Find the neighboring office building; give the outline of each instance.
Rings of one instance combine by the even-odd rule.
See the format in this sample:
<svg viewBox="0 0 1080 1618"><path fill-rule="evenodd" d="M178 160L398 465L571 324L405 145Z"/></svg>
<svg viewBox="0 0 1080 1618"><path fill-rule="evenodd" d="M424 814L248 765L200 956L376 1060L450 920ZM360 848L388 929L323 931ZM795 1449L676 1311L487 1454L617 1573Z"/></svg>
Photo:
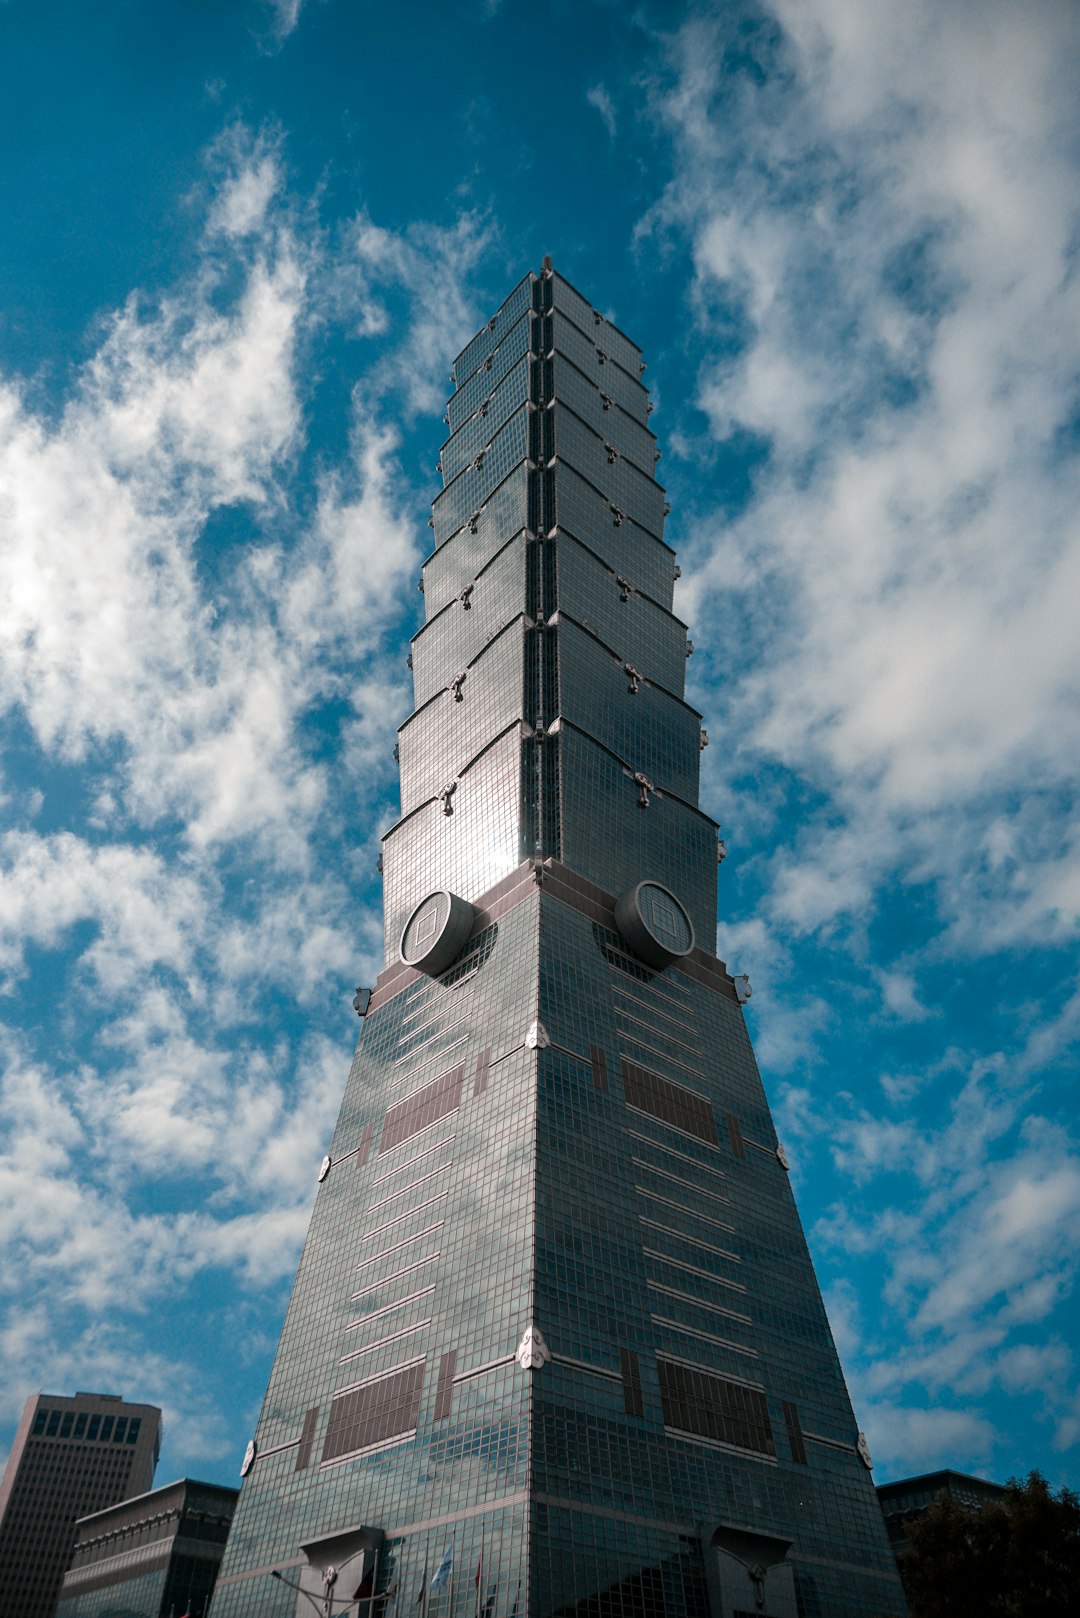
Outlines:
<svg viewBox="0 0 1080 1618"><path fill-rule="evenodd" d="M78 1392L73 1398L42 1393L27 1399L0 1487L0 1618L52 1618L62 1578L69 1562L76 1519L151 1487L160 1449L161 1410L154 1406L125 1403L119 1396Z"/></svg>
<svg viewBox="0 0 1080 1618"><path fill-rule="evenodd" d="M221 1561L238 1491L224 1486L183 1479L79 1520L74 1551L61 1590L55 1618L196 1618L203 1618Z"/></svg>
<svg viewBox="0 0 1080 1618"><path fill-rule="evenodd" d="M665 510L639 350L546 264L522 281L458 359L422 591L427 623L411 644L416 710L399 732L402 817L383 839L387 964L361 1014L367 1014L319 1193L211 1610L214 1618L265 1618L350 1608L369 1578L412 1608L426 1580L431 1618L732 1618L739 1613L863 1618L904 1612L903 1595L741 1010L750 988L715 958L718 828L697 806L702 717L683 700L688 631L672 611L676 558L662 538Z"/></svg>
<svg viewBox="0 0 1080 1618"><path fill-rule="evenodd" d="M958 1504L973 1509L1003 1502L1006 1493L1005 1486L947 1469L878 1486L877 1493L890 1541L898 1559L909 1543L904 1526L919 1517L944 1494Z"/></svg>

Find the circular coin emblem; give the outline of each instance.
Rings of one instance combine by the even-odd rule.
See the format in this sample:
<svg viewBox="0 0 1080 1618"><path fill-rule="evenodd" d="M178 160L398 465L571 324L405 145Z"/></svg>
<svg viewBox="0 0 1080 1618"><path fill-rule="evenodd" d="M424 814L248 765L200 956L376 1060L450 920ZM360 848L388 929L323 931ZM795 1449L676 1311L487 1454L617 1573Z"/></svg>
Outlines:
<svg viewBox="0 0 1080 1618"><path fill-rule="evenodd" d="M411 914L402 932L400 947L401 958L406 964L433 976L437 975L447 968L461 951L471 932L475 916L473 905L446 890L436 890L421 901Z"/></svg>
<svg viewBox="0 0 1080 1618"><path fill-rule="evenodd" d="M686 910L671 892L657 882L646 879L620 896L615 905L615 920L620 933L632 951L650 965L661 968L690 953L695 943L694 929Z"/></svg>

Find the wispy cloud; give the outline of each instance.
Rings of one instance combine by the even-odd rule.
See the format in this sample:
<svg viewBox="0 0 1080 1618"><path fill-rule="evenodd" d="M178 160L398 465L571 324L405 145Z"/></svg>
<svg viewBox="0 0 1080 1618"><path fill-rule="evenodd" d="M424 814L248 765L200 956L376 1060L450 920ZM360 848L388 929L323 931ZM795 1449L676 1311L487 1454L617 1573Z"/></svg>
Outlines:
<svg viewBox="0 0 1080 1618"><path fill-rule="evenodd" d="M610 94L603 84L598 84L586 90L586 100L598 113L610 138L614 140L617 129L617 122L614 104Z"/></svg>
<svg viewBox="0 0 1080 1618"><path fill-rule="evenodd" d="M401 645L412 626L424 506L398 461L404 423L431 401L471 317L464 283L486 231L473 217L394 235L365 216L344 227L336 244L290 198L280 142L231 128L209 153L204 237L193 268L153 298L132 291L54 415L40 414L16 381L0 379L0 484L5 540L0 555L0 709L30 768L12 773L0 861L0 1109L5 1121L0 1152L0 1326L13 1348L0 1398L8 1415L42 1377L83 1386L92 1374L167 1401L191 1454L210 1453L222 1432L197 1381L154 1336L152 1315L163 1297L221 1287L220 1319L290 1279L347 1066L350 986L381 963L379 918L362 905L375 880L376 835L392 813L394 728L409 707ZM342 453L312 457L307 442L307 364L329 333L374 345L359 364ZM41 1039L40 961L64 980ZM114 1324L130 1313L142 1319L138 1365ZM42 1300L33 1321L22 1321L27 1286ZM388 376L413 375L409 397L391 391ZM378 299L379 320L355 318ZM39 1353L47 1338L68 1349Z"/></svg>
<svg viewBox="0 0 1080 1618"><path fill-rule="evenodd" d="M667 69L653 80L651 110L674 155L673 178L638 228L641 251L678 245L693 257L688 304L698 354L696 411L684 411L675 443L683 462L709 468L719 453L750 453L755 472L732 518L701 497L688 513L683 613L744 653L737 682L694 660L702 699L720 705L727 746L704 761L734 839L762 838L798 802L798 832L743 874L757 896L755 921L721 928L721 949L782 994L763 1019L765 1062L791 1071L781 1126L804 1154L807 1176L828 1150L849 1194L815 1228L824 1273L857 1275L864 1307L846 1316L856 1390L867 1399L875 1444L895 1465L916 1467L952 1442L975 1465L995 1443L970 1367L1065 1432L1074 1366L1062 1343L1063 1305L1075 1283L1078 1151L1055 1118L1054 1064L1076 1041L1076 985L1069 955L1080 919L1080 641L1072 626L1080 569L1075 155L1080 18L1063 8L865 6L779 0L765 9L694 18L667 40ZM1024 1015L1000 1026L1005 1045L957 1052L945 1016L949 981L975 958L1003 953L1037 946L1048 979L1013 990ZM857 1096L834 1094L817 1048L843 1024L858 1027L868 1072ZM871 1033L916 1028L925 1061L883 1073ZM892 960L868 939L888 935L906 895L915 913ZM865 1308L876 1293L891 1316L894 1337ZM811 994L818 1020L799 1018Z"/></svg>

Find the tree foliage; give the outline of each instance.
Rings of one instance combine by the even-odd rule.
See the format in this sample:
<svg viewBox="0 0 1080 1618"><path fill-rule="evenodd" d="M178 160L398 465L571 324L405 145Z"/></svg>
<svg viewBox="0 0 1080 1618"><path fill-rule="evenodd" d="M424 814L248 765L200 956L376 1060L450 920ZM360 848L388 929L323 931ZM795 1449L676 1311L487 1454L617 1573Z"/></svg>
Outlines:
<svg viewBox="0 0 1080 1618"><path fill-rule="evenodd" d="M944 1495L906 1529L910 1543L903 1556L903 1573L913 1618L1069 1618L1080 1613L1080 1496L1064 1487L1056 1495L1038 1471L1032 1471L1026 1480L1010 1479L1002 1502L969 1509Z"/></svg>

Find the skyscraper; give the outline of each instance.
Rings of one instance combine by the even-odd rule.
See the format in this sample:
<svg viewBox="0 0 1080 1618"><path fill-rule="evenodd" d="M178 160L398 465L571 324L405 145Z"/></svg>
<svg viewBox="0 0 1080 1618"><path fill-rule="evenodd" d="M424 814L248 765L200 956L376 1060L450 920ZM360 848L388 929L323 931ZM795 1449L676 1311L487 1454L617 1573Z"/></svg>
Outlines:
<svg viewBox="0 0 1080 1618"><path fill-rule="evenodd" d="M43 1393L27 1399L0 1487L0 1618L51 1618L75 1538L76 1519L151 1488L160 1446L161 1409L126 1402L114 1395L77 1393L74 1398Z"/></svg>
<svg viewBox="0 0 1080 1618"><path fill-rule="evenodd" d="M401 817L384 838L386 966L374 988L330 1149L212 1608L213 1618L344 1610L373 1590L442 1618L611 1618L864 1617L904 1611L902 1593L740 1008L750 989L715 958L718 829L697 804L702 717L683 700L688 631L672 611L676 561L662 537L666 510L638 348L546 264L525 277L457 359L424 579L425 624L411 644L416 709L400 729Z"/></svg>

